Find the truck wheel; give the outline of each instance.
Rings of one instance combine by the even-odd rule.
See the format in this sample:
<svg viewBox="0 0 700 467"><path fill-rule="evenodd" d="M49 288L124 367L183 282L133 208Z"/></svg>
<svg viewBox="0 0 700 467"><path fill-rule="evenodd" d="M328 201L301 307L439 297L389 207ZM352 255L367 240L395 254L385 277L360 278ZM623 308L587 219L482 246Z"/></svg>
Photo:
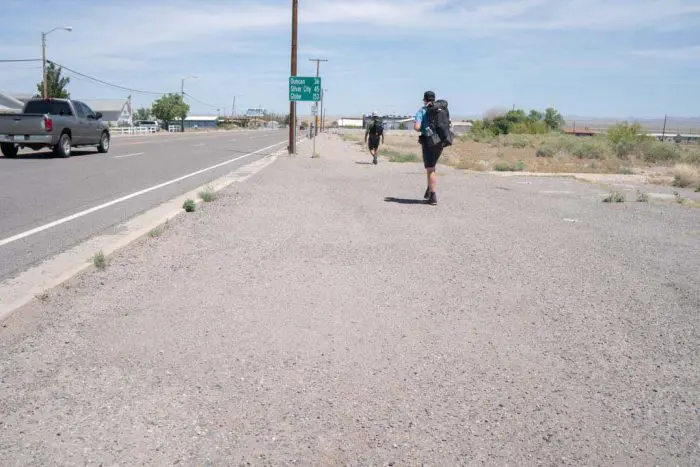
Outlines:
<svg viewBox="0 0 700 467"><path fill-rule="evenodd" d="M110 136L107 132L103 132L100 139L100 143L98 144L97 149L98 153L107 153L109 149L110 145Z"/></svg>
<svg viewBox="0 0 700 467"><path fill-rule="evenodd" d="M12 143L0 143L0 149L3 155L8 158L12 158L16 157L18 153L18 149L19 149L17 145Z"/></svg>
<svg viewBox="0 0 700 467"><path fill-rule="evenodd" d="M58 157L65 158L70 157L71 153L71 147L72 143L70 135L66 133L64 133L60 136L58 144L54 145L54 154Z"/></svg>

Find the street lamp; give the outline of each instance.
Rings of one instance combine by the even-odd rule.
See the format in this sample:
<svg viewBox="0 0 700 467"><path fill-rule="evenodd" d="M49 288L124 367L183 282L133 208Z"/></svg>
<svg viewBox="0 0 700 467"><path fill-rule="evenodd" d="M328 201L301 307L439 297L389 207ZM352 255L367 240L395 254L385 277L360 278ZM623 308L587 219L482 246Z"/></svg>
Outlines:
<svg viewBox="0 0 700 467"><path fill-rule="evenodd" d="M68 32L71 32L73 28L70 26L66 26L64 27L58 27L54 28L47 32L42 32L42 51L43 73L43 96L45 99L49 97L48 94L48 83L46 65L46 36L53 32L57 30L64 30Z"/></svg>
<svg viewBox="0 0 700 467"><path fill-rule="evenodd" d="M190 79L198 79L198 77L194 75L190 75L181 79L181 94L183 102L184 104L184 84L185 80ZM181 129L183 133L185 131L184 126L184 117L182 117L181 124Z"/></svg>

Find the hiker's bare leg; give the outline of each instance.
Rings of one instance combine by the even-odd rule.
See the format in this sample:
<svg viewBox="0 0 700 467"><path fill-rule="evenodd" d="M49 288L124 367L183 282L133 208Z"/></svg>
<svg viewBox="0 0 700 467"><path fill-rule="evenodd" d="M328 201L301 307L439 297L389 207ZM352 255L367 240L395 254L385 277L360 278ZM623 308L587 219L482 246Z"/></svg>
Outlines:
<svg viewBox="0 0 700 467"><path fill-rule="evenodd" d="M427 173L427 177L428 185L430 192L436 192L436 180L437 182L435 167L431 167L433 168L428 168L426 169Z"/></svg>

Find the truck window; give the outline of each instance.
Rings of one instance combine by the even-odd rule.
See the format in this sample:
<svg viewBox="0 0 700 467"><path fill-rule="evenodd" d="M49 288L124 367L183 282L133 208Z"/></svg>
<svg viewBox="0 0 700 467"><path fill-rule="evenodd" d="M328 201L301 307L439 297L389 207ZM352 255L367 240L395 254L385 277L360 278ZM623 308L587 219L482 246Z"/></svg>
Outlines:
<svg viewBox="0 0 700 467"><path fill-rule="evenodd" d="M83 119L87 118L87 113L85 109L85 105L81 102L73 101L73 105L77 114L79 118Z"/></svg>
<svg viewBox="0 0 700 467"><path fill-rule="evenodd" d="M56 115L71 116L73 115L69 104L64 101L55 101L51 100L47 101L43 100L32 100L27 103L24 110L24 113L30 113Z"/></svg>

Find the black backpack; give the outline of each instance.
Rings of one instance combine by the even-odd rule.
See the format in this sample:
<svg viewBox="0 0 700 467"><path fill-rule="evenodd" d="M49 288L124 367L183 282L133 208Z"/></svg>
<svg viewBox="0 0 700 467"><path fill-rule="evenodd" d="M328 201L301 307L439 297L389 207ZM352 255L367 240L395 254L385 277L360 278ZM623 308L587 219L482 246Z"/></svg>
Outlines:
<svg viewBox="0 0 700 467"><path fill-rule="evenodd" d="M370 134L378 136L381 136L383 133L383 122L381 119L375 118L372 123L370 127Z"/></svg>
<svg viewBox="0 0 700 467"><path fill-rule="evenodd" d="M453 145L453 134L451 130L451 124L447 100L437 100L433 105L428 107L427 111L428 117L428 125L435 135L436 134L439 138L439 142L444 147Z"/></svg>

